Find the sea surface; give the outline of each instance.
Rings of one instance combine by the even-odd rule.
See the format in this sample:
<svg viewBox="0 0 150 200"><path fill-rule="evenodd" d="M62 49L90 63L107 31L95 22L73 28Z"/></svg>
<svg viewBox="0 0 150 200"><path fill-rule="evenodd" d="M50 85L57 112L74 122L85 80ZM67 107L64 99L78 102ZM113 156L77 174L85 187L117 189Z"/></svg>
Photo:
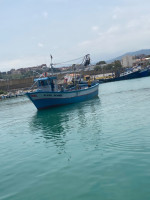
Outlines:
<svg viewBox="0 0 150 200"><path fill-rule="evenodd" d="M150 77L144 78L124 81L101 84L99 87L99 97L84 102L41 111L37 111L33 104L25 97L12 98L0 101L0 200L100 200L150 200Z"/></svg>

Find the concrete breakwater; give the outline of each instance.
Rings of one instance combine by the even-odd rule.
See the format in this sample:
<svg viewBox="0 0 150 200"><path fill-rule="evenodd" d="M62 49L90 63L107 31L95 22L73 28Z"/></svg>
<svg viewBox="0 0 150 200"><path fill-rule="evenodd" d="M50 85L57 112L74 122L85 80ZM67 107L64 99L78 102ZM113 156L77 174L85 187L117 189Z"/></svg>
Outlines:
<svg viewBox="0 0 150 200"><path fill-rule="evenodd" d="M35 77L30 77L28 78L22 79L6 80L0 81L0 90L4 91L8 91L16 89L29 88L31 86L32 86L34 78Z"/></svg>

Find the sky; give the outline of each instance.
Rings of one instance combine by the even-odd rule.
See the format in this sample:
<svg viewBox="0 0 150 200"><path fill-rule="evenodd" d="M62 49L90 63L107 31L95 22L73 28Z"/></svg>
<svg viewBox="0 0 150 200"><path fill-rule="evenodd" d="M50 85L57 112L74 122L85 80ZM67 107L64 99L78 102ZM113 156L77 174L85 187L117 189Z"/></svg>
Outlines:
<svg viewBox="0 0 150 200"><path fill-rule="evenodd" d="M90 53L92 63L102 60L108 60L121 55L127 52L150 48L150 0L76 0L27 0L23 1L19 0L0 0L0 72L7 71L13 68L14 69L29 67L45 64L49 66L50 60L50 53L53 57L53 62L57 63L80 57Z"/></svg>

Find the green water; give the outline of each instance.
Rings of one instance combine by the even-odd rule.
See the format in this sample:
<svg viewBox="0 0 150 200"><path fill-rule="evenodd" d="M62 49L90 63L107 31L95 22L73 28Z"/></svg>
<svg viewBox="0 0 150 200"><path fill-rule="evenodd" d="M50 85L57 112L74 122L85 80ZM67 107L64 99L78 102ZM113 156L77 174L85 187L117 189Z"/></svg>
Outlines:
<svg viewBox="0 0 150 200"><path fill-rule="evenodd" d="M150 200L150 77L139 79L103 84L99 85L99 97L85 102L42 111L37 111L33 104L25 97L11 99L0 101L0 200L49 200L96 200L100 199L105 200Z"/></svg>

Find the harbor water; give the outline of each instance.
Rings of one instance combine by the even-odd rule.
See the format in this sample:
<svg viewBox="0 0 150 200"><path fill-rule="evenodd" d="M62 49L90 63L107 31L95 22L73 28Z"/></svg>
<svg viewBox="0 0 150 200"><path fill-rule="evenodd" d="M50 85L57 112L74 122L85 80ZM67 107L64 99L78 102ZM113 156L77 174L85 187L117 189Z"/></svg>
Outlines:
<svg viewBox="0 0 150 200"><path fill-rule="evenodd" d="M150 198L150 77L145 78L123 81L108 83L99 85L99 97L84 102L41 111L37 111L33 104L29 101L27 97L21 97L3 100L0 101L0 200L99 200L149 200Z"/></svg>

